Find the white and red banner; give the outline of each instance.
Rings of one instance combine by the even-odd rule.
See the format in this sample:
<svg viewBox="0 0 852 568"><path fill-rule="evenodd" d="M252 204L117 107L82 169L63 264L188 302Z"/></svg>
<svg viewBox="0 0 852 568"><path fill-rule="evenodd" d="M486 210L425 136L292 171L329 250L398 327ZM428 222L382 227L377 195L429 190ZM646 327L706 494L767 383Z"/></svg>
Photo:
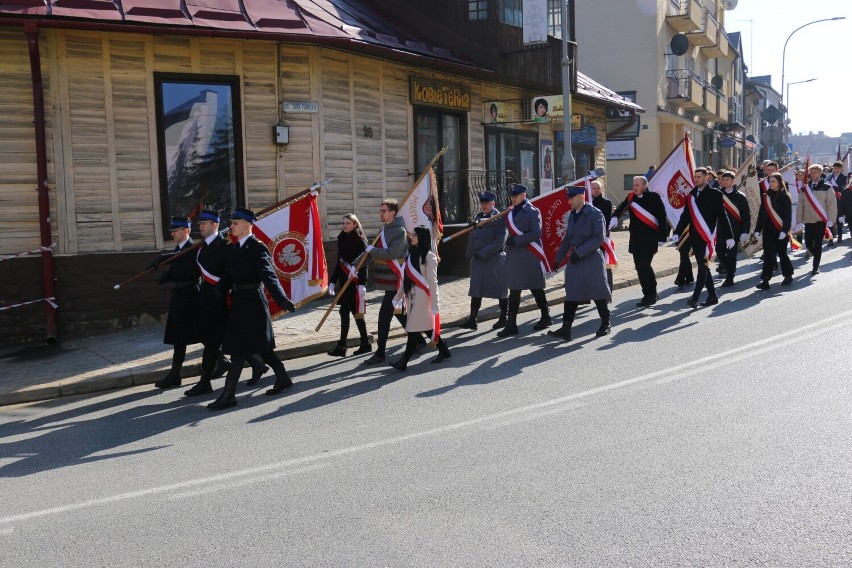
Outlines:
<svg viewBox="0 0 852 568"><path fill-rule="evenodd" d="M317 193L313 192L287 206L259 219L254 226L254 235L268 247L275 271L284 290L292 302L298 307L325 294L328 284L328 274L317 201ZM272 318L282 315L283 311L267 293Z"/></svg>
<svg viewBox="0 0 852 568"><path fill-rule="evenodd" d="M443 232L443 226L440 211L436 178L433 168L430 167L407 197L400 203L398 215L403 218L407 231L412 232L416 226L425 226L430 227L434 240L440 239Z"/></svg>
<svg viewBox="0 0 852 568"><path fill-rule="evenodd" d="M532 204L540 210L542 218L542 249L547 265L547 272L559 269L554 265L556 254L560 246L567 227L567 216L572 209L564 186L552 192L537 197L531 200ZM507 218L512 216L508 214Z"/></svg>
<svg viewBox="0 0 852 568"><path fill-rule="evenodd" d="M737 171L735 175L735 182L740 192L746 196L751 214L751 227L743 227L743 232L753 233L757 222L758 213L761 202L761 189L757 174L756 158L756 154L753 153L746 159Z"/></svg>
<svg viewBox="0 0 852 568"><path fill-rule="evenodd" d="M695 164L691 140L687 134L683 140L678 144L660 165L649 182L649 189L657 193L661 196L666 208L667 218L672 227L676 227L687 201L687 197L695 186L694 172Z"/></svg>

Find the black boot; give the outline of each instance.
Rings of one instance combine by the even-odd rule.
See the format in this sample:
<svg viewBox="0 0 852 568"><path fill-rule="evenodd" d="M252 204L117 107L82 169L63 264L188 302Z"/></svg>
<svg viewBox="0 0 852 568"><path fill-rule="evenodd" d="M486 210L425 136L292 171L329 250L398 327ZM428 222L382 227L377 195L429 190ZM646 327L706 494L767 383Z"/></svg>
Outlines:
<svg viewBox="0 0 852 568"><path fill-rule="evenodd" d="M207 371L202 371L202 374L197 384L192 387L188 390L184 392L184 395L190 397L211 393L213 389L212 388L210 375Z"/></svg>
<svg viewBox="0 0 852 568"><path fill-rule="evenodd" d="M508 315L508 319L505 327L499 332L497 334L498 337L504 337L513 336L518 334L518 329L516 321L517 317L517 313L511 311Z"/></svg>
<svg viewBox="0 0 852 568"><path fill-rule="evenodd" d="M248 386L252 386L258 384L263 377L269 369L268 365L262 363L258 364L252 364L252 377L244 383Z"/></svg>
<svg viewBox="0 0 852 568"><path fill-rule="evenodd" d="M443 339L439 337L437 345L439 352L438 356L430 362L433 364L441 363L443 361L450 358L451 354L446 343Z"/></svg>
<svg viewBox="0 0 852 568"><path fill-rule="evenodd" d="M237 402L235 397L236 389L239 378L239 372L233 372L229 371L224 387L218 398L207 406L209 410L217 411L236 406Z"/></svg>
<svg viewBox="0 0 852 568"><path fill-rule="evenodd" d="M601 324L596 333L596 337L601 337L610 334L611 330L611 324L609 314L607 316L601 319Z"/></svg>
<svg viewBox="0 0 852 568"><path fill-rule="evenodd" d="M492 329L500 329L504 328L507 324L507 319L508 299L498 299L500 311L497 321L493 324Z"/></svg>
<svg viewBox="0 0 852 568"><path fill-rule="evenodd" d="M292 388L293 384L283 364L279 360L279 364L275 366L276 381L272 388L267 390L265 394L268 396L276 395L284 390Z"/></svg>
<svg viewBox="0 0 852 568"><path fill-rule="evenodd" d="M466 329L476 331L478 328L478 323L477 319L478 315L478 311L471 310L468 320L467 320L462 324L460 326L461 329Z"/></svg>
<svg viewBox="0 0 852 568"><path fill-rule="evenodd" d="M345 357L347 350L345 344L338 343L335 348L331 351L326 354L334 357Z"/></svg>
<svg viewBox="0 0 852 568"><path fill-rule="evenodd" d="M360 337L360 347L352 354L357 355L365 354L372 351L372 346L370 342L370 338L367 332L366 323L363 318L360 319L356 318L356 325L359 331Z"/></svg>
<svg viewBox="0 0 852 568"><path fill-rule="evenodd" d="M545 329L552 325L552 320L549 313L549 309L545 308L542 312L542 314L540 318L533 328L536 331L544 330Z"/></svg>
<svg viewBox="0 0 852 568"><path fill-rule="evenodd" d="M220 353L218 357L214 368L210 375L211 379L215 379L220 378L226 375L230 368L231 363L224 355Z"/></svg>
<svg viewBox="0 0 852 568"><path fill-rule="evenodd" d="M408 333L405 350L400 359L390 364L390 366L398 370L403 371L407 370L407 363L414 354L418 344L422 338L419 333Z"/></svg>
<svg viewBox="0 0 852 568"><path fill-rule="evenodd" d="M160 389L169 389L179 387L181 386L181 379L179 370L172 369L164 378L154 383L154 386Z"/></svg>
<svg viewBox="0 0 852 568"><path fill-rule="evenodd" d="M563 319L561 328L557 330L552 330L547 332L548 336L560 338L566 341L570 341L572 337L571 334L572 325L575 317L577 308L575 304L567 301L563 303Z"/></svg>

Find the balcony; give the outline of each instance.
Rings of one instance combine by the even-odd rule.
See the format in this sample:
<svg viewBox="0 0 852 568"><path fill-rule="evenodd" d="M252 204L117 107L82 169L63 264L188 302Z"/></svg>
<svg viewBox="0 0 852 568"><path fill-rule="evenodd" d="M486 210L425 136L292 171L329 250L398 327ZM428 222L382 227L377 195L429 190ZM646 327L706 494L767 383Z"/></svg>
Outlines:
<svg viewBox="0 0 852 568"><path fill-rule="evenodd" d="M466 222L478 208L479 201L478 194L483 191L492 191L497 197L496 205L500 210L505 209L509 204L508 187L517 181L511 171L462 170L452 171L436 172L440 206L443 221L448 224Z"/></svg>
<svg viewBox="0 0 852 568"><path fill-rule="evenodd" d="M741 103L735 98L731 98L729 102L728 123L743 127L745 126L743 108Z"/></svg>
<svg viewBox="0 0 852 568"><path fill-rule="evenodd" d="M726 58L730 52L728 36L721 27L717 25L717 35L715 43L716 44L701 48L701 53L702 53L709 58ZM713 17L708 14L709 19Z"/></svg>
<svg viewBox="0 0 852 568"><path fill-rule="evenodd" d="M701 28L704 15L704 11L700 0L667 0L667 7L666 20L672 28L678 32L690 32Z"/></svg>
<svg viewBox="0 0 852 568"><path fill-rule="evenodd" d="M717 106L716 115L714 121L718 123L723 123L727 121L729 116L729 101L727 97L721 94L718 94L717 99Z"/></svg>
<svg viewBox="0 0 852 568"><path fill-rule="evenodd" d="M705 9L703 12L702 22L698 29L686 34L692 46L705 48L715 46L718 42L719 24L715 17Z"/></svg>
<svg viewBox="0 0 852 568"><path fill-rule="evenodd" d="M666 76L667 83L666 90L666 97L669 104L675 108L682 108L688 111L693 111L702 107L703 102L702 83L696 73L689 69L676 69L667 71Z"/></svg>
<svg viewBox="0 0 852 568"><path fill-rule="evenodd" d="M703 98L701 107L697 109L698 116L703 120L712 121L716 120L718 93L714 88L709 85L705 85L702 92Z"/></svg>

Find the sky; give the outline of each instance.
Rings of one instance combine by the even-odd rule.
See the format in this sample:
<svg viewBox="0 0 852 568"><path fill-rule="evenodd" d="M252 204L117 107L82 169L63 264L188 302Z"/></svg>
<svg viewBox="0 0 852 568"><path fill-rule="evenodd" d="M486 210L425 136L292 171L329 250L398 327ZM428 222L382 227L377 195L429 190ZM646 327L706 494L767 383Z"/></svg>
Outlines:
<svg viewBox="0 0 852 568"><path fill-rule="evenodd" d="M790 124L793 134L823 131L829 136L838 136L844 132L852 132L852 70L846 67L847 52L852 53L852 0L739 0L736 9L725 12L725 31L742 33L743 54L750 76L772 75L772 87L781 92L782 53L785 41L796 28L814 20L844 16L845 20L822 22L807 26L794 34L786 46L785 85L790 85L788 103ZM809 79L817 80L799 84L792 83ZM788 99L785 86L784 98Z"/></svg>

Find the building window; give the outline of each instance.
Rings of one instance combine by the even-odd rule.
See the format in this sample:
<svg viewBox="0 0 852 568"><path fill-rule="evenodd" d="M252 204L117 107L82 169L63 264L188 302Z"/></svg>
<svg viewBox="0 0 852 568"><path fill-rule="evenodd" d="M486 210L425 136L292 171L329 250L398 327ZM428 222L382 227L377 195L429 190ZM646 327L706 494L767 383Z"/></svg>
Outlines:
<svg viewBox="0 0 852 568"><path fill-rule="evenodd" d="M510 25L519 27L523 27L523 11L522 0L498 0L498 13L500 22Z"/></svg>
<svg viewBox="0 0 852 568"><path fill-rule="evenodd" d="M525 132L491 127L486 127L486 170L493 171L511 172L514 180L528 187L530 198L539 195L538 156L538 135Z"/></svg>
<svg viewBox="0 0 852 568"><path fill-rule="evenodd" d="M568 0L548 0L547 4L548 14L548 32L550 36L561 39L562 37L562 7L566 2Z"/></svg>
<svg viewBox="0 0 852 568"><path fill-rule="evenodd" d="M156 74L155 79L162 215L167 235L170 216L188 216L194 219L203 207L226 212L231 211L234 206L243 204L241 149L239 114L233 109L239 108L239 77L181 76Z"/></svg>
<svg viewBox="0 0 852 568"><path fill-rule="evenodd" d="M414 107L415 135L415 151L417 174L421 172L442 147L447 147L448 151L434 167L439 187L439 198L443 220L449 223L466 220L469 214L469 198L461 181L467 168L467 114L447 113L436 109Z"/></svg>
<svg viewBox="0 0 852 568"><path fill-rule="evenodd" d="M473 21L487 20L487 0L468 0L468 20Z"/></svg>

